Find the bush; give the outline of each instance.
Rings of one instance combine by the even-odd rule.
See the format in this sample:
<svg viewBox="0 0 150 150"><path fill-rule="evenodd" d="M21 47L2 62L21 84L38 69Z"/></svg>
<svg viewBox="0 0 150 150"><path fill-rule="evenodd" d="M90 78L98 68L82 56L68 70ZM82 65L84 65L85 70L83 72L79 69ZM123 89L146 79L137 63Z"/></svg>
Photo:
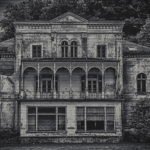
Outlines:
<svg viewBox="0 0 150 150"><path fill-rule="evenodd" d="M11 128L4 128L0 129L0 144L13 144L20 143L20 133L19 129Z"/></svg>
<svg viewBox="0 0 150 150"><path fill-rule="evenodd" d="M138 101L134 107L133 105L133 110L131 116L131 118L129 122L130 131L129 134L130 138L132 138L132 141L143 142L150 142L150 101L146 100L140 100L142 101Z"/></svg>

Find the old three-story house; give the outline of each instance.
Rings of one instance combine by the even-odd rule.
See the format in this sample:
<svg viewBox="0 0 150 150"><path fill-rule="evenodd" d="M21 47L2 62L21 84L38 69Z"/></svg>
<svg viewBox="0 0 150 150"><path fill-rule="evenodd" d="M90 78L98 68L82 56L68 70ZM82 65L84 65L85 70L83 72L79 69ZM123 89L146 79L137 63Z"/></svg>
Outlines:
<svg viewBox="0 0 150 150"><path fill-rule="evenodd" d="M119 21L89 21L73 13L69 12L49 21L18 21L14 22L15 30L15 38L0 43L1 49L1 120L1 127L10 127L13 123L20 128L20 136L27 139L32 138L44 138L52 142L62 142L66 141L71 142L100 142L107 141L118 142L122 137L122 113L124 100L122 96L123 87L127 98L139 98L137 92L146 92L146 80L147 76L144 73L143 67L136 66L136 64L142 65L135 55L139 57L141 56L142 47L122 40L122 29L125 22ZM148 47L143 49L148 52ZM123 73L123 65L126 72ZM124 79L123 74L126 76Z"/></svg>

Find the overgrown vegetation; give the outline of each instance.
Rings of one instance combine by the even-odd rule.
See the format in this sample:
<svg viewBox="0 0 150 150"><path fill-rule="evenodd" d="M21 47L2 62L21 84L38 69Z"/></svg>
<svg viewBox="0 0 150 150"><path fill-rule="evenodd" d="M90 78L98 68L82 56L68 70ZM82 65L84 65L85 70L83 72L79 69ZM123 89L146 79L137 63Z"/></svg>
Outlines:
<svg viewBox="0 0 150 150"><path fill-rule="evenodd" d="M14 144L17 143L15 144L20 143L20 133L19 129L11 128L1 128L0 131L0 144Z"/></svg>
<svg viewBox="0 0 150 150"><path fill-rule="evenodd" d="M138 142L150 142L150 101L145 99L143 100L141 100L136 103L134 107L133 105L133 112L132 110L131 120L129 122L129 126L131 130L130 131L128 137L129 139L127 140Z"/></svg>

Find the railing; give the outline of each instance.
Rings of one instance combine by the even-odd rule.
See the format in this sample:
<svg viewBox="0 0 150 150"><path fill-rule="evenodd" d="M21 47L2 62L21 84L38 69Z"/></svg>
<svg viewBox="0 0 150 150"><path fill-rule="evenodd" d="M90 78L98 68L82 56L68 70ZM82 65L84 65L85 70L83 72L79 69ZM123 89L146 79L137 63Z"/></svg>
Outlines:
<svg viewBox="0 0 150 150"><path fill-rule="evenodd" d="M97 92L93 93L94 92L88 92L86 93L87 92L75 91L58 91L55 93L51 91L52 92L42 93L43 92L38 93L34 91L25 91L24 98L25 99L102 99L102 93ZM105 93L104 95L104 99L113 99L117 98L115 93L113 92L109 93Z"/></svg>

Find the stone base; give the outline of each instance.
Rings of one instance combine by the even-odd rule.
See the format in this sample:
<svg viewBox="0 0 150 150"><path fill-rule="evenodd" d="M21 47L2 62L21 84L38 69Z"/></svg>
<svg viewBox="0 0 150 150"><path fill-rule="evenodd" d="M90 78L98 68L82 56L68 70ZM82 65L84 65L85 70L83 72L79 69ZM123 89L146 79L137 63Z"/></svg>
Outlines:
<svg viewBox="0 0 150 150"><path fill-rule="evenodd" d="M122 137L21 137L21 142L22 144L35 143L118 143L122 141Z"/></svg>

